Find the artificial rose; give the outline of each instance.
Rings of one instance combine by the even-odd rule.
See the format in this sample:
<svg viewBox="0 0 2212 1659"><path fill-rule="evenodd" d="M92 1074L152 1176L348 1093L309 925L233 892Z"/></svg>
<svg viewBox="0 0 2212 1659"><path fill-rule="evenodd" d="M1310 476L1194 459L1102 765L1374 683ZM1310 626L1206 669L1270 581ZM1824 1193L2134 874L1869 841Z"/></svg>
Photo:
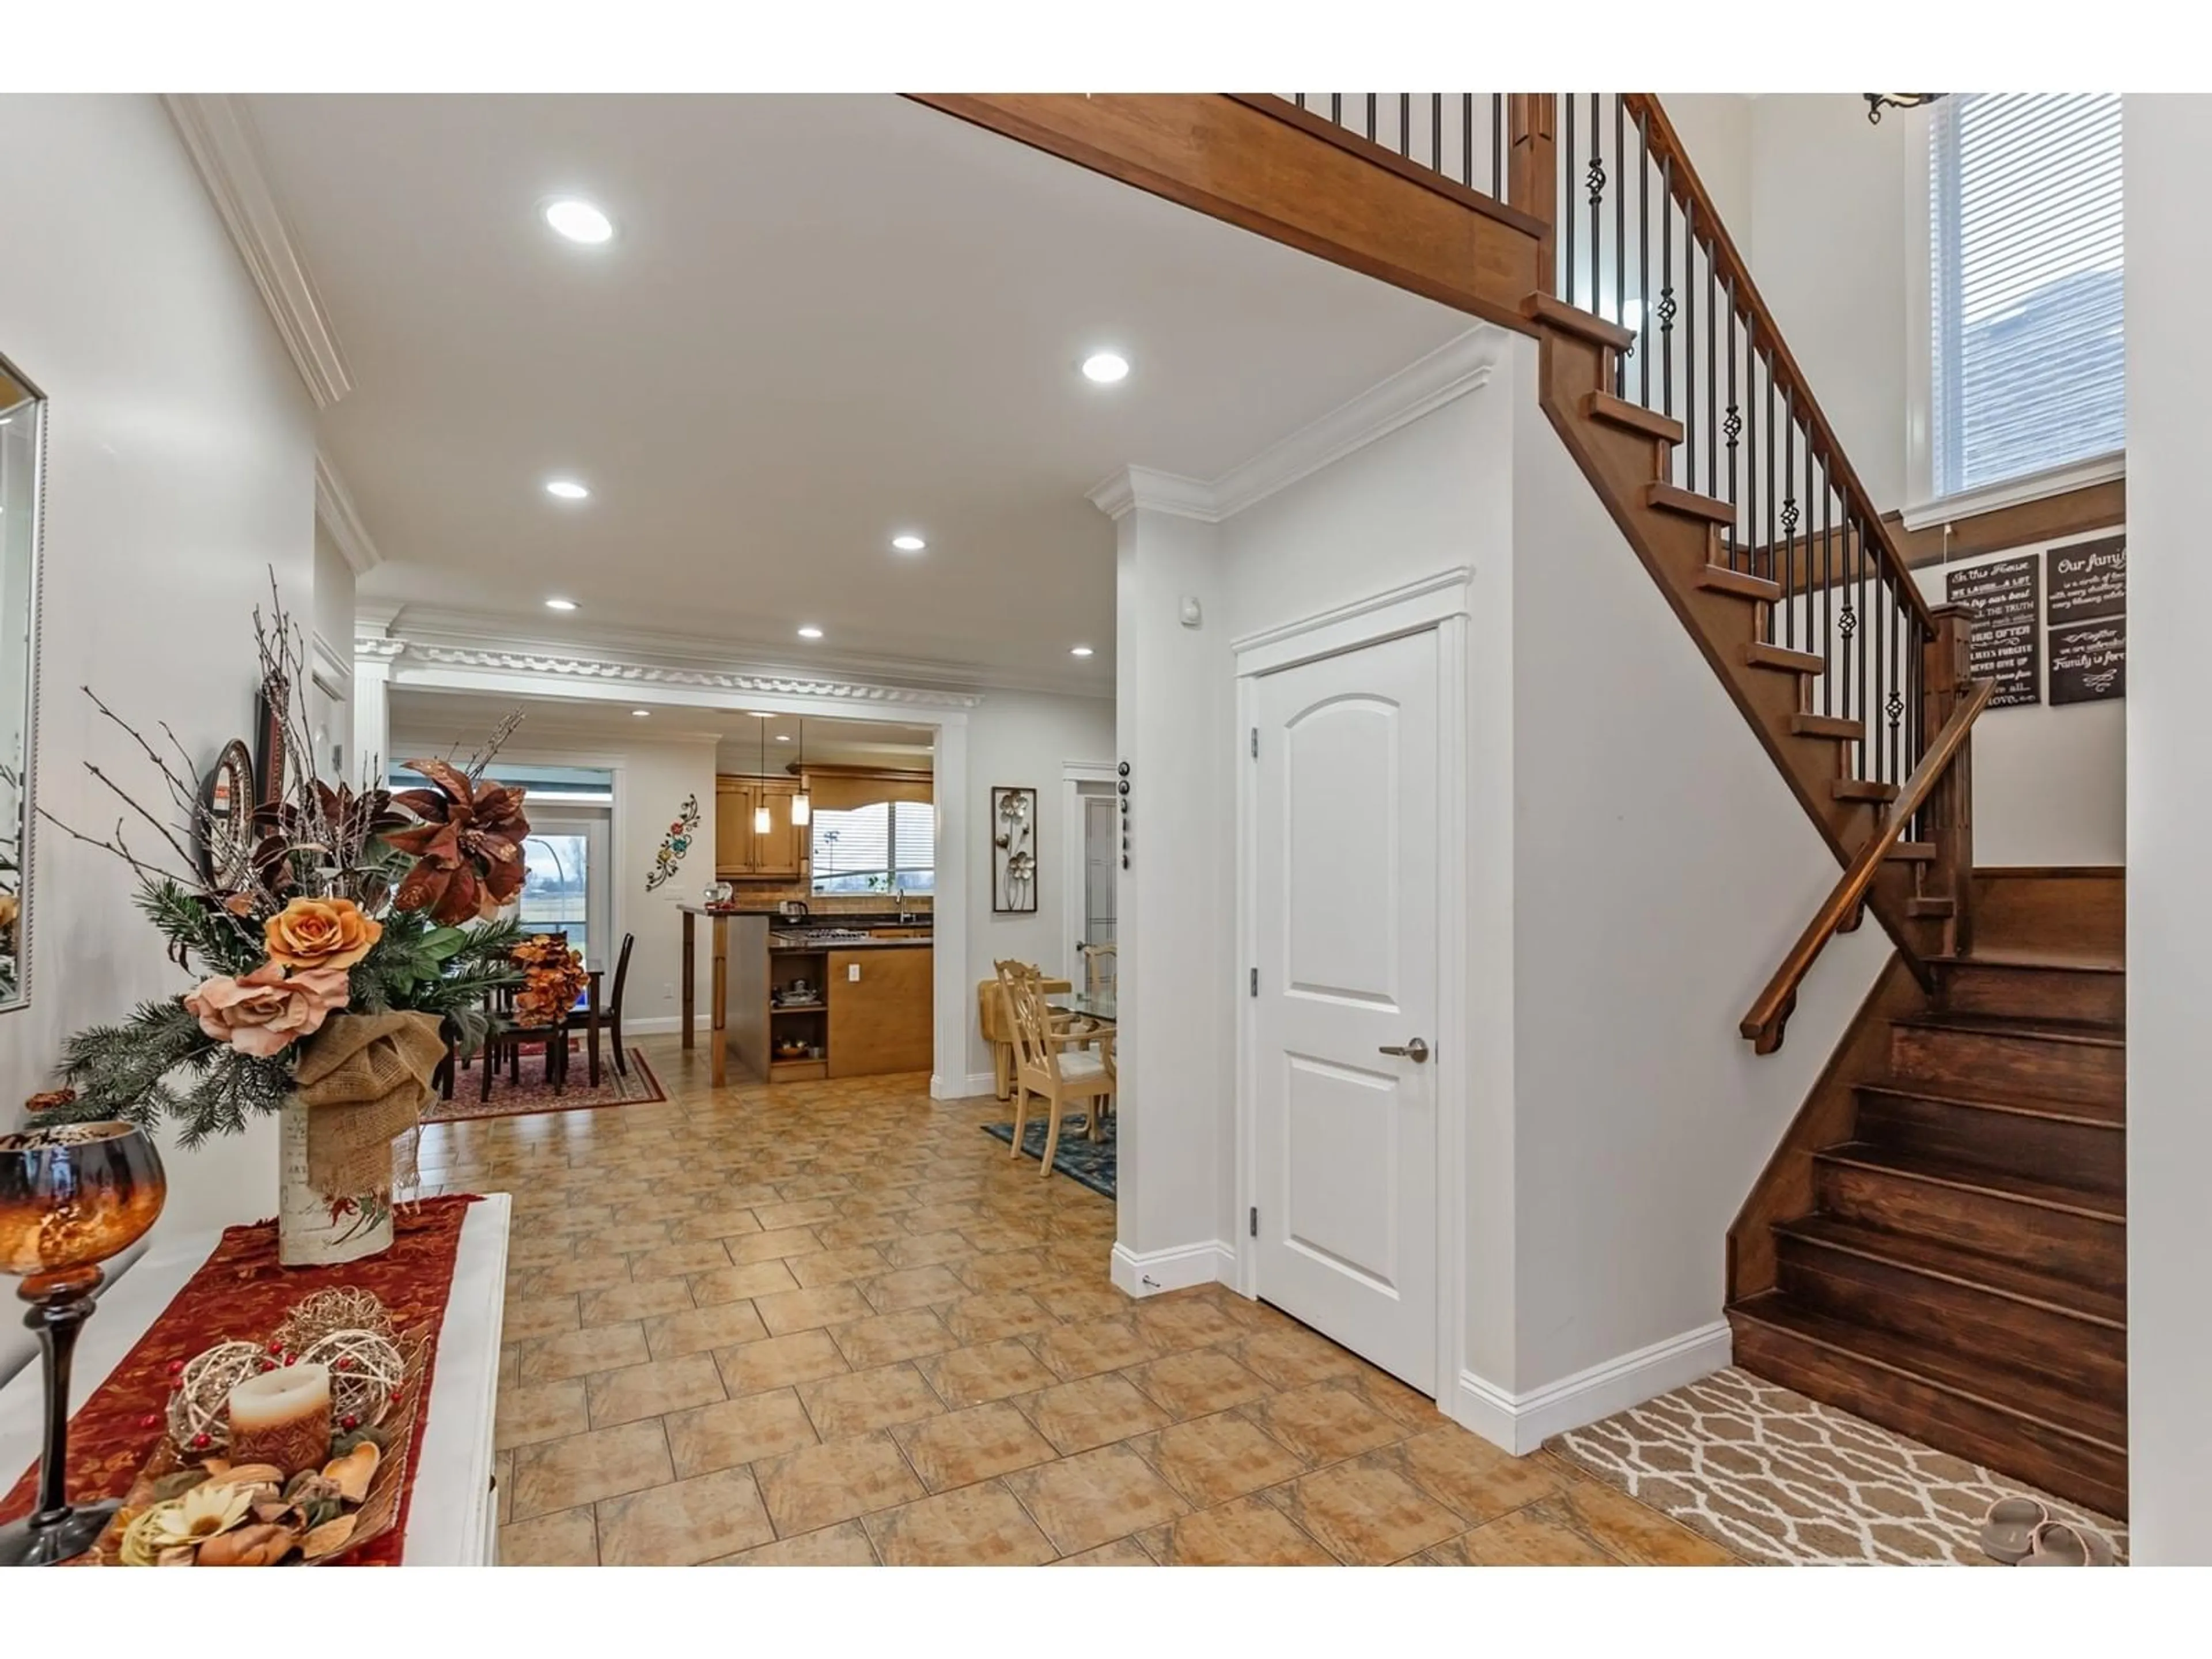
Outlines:
<svg viewBox="0 0 2212 1659"><path fill-rule="evenodd" d="M317 899L295 896L280 913L267 919L264 925L266 948L272 962L294 969L348 969L362 961L381 937L382 924L364 915L353 900L343 898Z"/></svg>
<svg viewBox="0 0 2212 1659"><path fill-rule="evenodd" d="M291 1043L318 1031L328 1014L343 1010L349 1001L347 975L342 969L310 969L287 977L281 964L273 961L243 976L211 976L185 995L183 1002L207 1035L258 1059L273 1057Z"/></svg>

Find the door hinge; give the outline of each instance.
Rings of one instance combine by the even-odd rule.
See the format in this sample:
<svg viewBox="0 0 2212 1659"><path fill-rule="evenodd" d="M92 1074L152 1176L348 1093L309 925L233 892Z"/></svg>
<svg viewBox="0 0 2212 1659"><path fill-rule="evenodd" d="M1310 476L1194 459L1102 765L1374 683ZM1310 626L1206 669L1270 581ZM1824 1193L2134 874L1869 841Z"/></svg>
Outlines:
<svg viewBox="0 0 2212 1659"><path fill-rule="evenodd" d="M1255 998L1259 994L1259 977L1257 966L1249 969L1249 995Z"/></svg>
<svg viewBox="0 0 2212 1659"><path fill-rule="evenodd" d="M1249 745L1251 757L1256 760L1259 755L1259 733L1256 726L1250 729Z"/></svg>
<svg viewBox="0 0 2212 1659"><path fill-rule="evenodd" d="M1249 1229L1250 1237L1256 1237L1258 1234L1258 1227L1259 1213L1256 1206L1251 1206L1249 1212Z"/></svg>

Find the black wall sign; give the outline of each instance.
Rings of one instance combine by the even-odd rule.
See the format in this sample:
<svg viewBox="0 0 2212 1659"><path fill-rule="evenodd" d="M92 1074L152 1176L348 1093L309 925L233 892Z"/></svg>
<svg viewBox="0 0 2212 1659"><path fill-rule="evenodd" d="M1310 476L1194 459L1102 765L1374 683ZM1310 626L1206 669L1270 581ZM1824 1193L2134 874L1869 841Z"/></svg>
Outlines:
<svg viewBox="0 0 2212 1659"><path fill-rule="evenodd" d="M2033 554L1948 571L1946 599L1973 607L1978 613L1969 650L1969 670L1974 678L1994 678L1997 684L1991 708L2033 705L2040 702L2041 619L2039 603L2039 561Z"/></svg>
<svg viewBox="0 0 2212 1659"><path fill-rule="evenodd" d="M2055 628L2065 623L2125 615L2126 556L2124 534L2050 548L2045 552L2048 621ZM2051 702L2058 702L2055 681L2057 643L2052 641L2054 684Z"/></svg>
<svg viewBox="0 0 2212 1659"><path fill-rule="evenodd" d="M2051 673L2050 701L2054 705L2121 698L2125 695L2126 619L2123 617L2050 629Z"/></svg>

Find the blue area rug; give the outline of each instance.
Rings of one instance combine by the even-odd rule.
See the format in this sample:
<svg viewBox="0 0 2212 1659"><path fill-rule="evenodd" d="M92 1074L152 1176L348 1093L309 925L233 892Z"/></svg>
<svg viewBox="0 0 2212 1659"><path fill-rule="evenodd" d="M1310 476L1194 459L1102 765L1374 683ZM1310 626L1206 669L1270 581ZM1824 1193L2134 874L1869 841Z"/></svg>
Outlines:
<svg viewBox="0 0 2212 1659"><path fill-rule="evenodd" d="M1103 1138L1096 1143L1088 1139L1088 1119L1073 1114L1064 1117L1054 1161L1054 1170L1109 1200L1116 1197L1116 1115L1109 1114L1105 1119ZM1031 1116L1025 1121L1021 1151L1032 1160L1041 1159L1048 1124L1042 1115ZM983 1132L1011 1146L1013 1127L1010 1121L982 1125Z"/></svg>

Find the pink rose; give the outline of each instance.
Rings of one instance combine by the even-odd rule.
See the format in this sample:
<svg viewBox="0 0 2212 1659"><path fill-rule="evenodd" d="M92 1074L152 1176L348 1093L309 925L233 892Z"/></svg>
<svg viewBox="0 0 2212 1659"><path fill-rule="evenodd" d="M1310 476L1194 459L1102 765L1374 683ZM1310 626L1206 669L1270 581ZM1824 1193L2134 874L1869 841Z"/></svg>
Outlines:
<svg viewBox="0 0 2212 1659"><path fill-rule="evenodd" d="M212 976L185 995L184 1002L207 1035L252 1056L271 1058L292 1042L317 1032L328 1014L345 1009L349 1001L348 976L342 969L308 969L287 978L283 966L272 962L241 977Z"/></svg>

